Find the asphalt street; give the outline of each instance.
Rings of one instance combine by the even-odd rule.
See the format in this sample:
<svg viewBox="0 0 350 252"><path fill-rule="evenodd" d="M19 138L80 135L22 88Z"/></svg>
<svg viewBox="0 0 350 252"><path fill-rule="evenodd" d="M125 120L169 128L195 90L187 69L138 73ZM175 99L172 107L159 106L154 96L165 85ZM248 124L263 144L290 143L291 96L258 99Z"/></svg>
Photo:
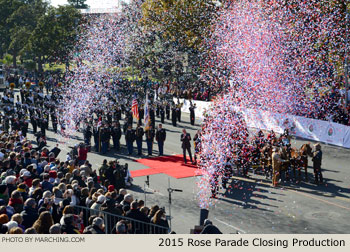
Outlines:
<svg viewBox="0 0 350 252"><path fill-rule="evenodd" d="M270 186L271 182L260 175L253 175L249 178L233 177L227 190L221 189L219 196L209 210L209 218L224 233L302 233L350 233L350 150L322 144L323 154L323 175L325 179L325 184L320 186L310 183L303 182L298 185L292 183L276 188ZM183 234L189 233L191 228L199 224L199 215L200 211L196 197L198 177L176 179L163 174L156 174L149 177L149 186L145 185L146 177L138 177L134 179L134 186L128 189L133 195L135 199L145 200L147 206L157 205L164 206L168 215L171 211L171 227L176 233ZM197 118L195 126L190 126L188 114L182 112L182 122L176 127L171 126L171 121L167 120L163 126L167 131L167 139L165 143L165 155L182 154L180 139L181 130L185 127L192 137L200 126ZM128 163L130 170L148 168L134 161L138 157L134 156L130 157L126 155L126 150L124 136L122 136L122 150L118 153L112 151L103 156L97 153L92 152L88 154L88 159L93 165L93 169L98 169L104 159L118 159L121 164ZM71 149L68 147L83 141L82 134L78 132L74 139L57 138L52 131L52 127L50 122L50 129L47 133L49 149L58 144L62 151L59 156L60 160L65 160L66 154ZM168 189L169 181L171 188L183 190L183 192L173 192L171 208L169 210L169 196ZM299 146L306 141L293 139L292 146ZM154 149L154 155L158 155L156 143ZM312 181L312 168L309 168L309 175ZM146 145L144 141L143 147L146 154ZM29 138L33 139L31 133Z"/></svg>

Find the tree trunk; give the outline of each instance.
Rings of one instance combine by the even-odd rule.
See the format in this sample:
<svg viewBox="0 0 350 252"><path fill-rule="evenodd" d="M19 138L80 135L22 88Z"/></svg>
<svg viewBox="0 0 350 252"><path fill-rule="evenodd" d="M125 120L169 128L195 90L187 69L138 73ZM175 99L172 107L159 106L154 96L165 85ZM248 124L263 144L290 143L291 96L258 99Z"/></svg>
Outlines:
<svg viewBox="0 0 350 252"><path fill-rule="evenodd" d="M13 53L13 67L16 68L17 68L16 60L17 56L17 52L15 50Z"/></svg>
<svg viewBox="0 0 350 252"><path fill-rule="evenodd" d="M38 72L41 73L43 72L42 59L40 55L38 58Z"/></svg>

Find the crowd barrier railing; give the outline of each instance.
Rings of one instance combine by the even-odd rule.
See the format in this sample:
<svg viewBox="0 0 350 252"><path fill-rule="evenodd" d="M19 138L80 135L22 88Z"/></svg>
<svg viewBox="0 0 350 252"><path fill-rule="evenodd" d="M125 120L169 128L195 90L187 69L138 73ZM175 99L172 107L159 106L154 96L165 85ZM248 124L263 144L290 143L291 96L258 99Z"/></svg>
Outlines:
<svg viewBox="0 0 350 252"><path fill-rule="evenodd" d="M105 229L104 230L106 234L110 234L114 233L115 228L118 221L124 220L128 222L129 226L129 232L136 234L167 234L171 232L170 228L158 225L152 223L139 221L137 220L120 215L116 215L105 211L91 209L87 207L81 206L74 206L76 214L82 216L82 220L86 228L89 224L88 223L89 216L96 215L103 218L104 220Z"/></svg>

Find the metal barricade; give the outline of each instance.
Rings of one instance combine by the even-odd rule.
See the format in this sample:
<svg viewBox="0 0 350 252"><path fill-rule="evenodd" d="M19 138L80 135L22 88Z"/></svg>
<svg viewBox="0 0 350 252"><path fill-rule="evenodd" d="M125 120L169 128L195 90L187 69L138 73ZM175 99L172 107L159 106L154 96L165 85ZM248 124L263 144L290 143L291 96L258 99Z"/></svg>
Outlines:
<svg viewBox="0 0 350 252"><path fill-rule="evenodd" d="M169 227L160 226L149 222L144 222L140 221L120 215L116 215L105 211L91 209L87 207L81 206L74 206L76 214L81 216L85 227L89 225L88 221L90 216L95 215L104 218L105 230L105 234L111 234L115 233L115 229L117 221L125 220L128 224L128 233L137 234L167 234L171 231Z"/></svg>

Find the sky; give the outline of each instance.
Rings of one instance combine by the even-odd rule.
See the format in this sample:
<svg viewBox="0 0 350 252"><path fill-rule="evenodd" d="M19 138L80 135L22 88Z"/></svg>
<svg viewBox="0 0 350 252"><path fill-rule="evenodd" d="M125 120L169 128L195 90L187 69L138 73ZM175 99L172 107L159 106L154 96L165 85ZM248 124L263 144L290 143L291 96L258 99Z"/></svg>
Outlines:
<svg viewBox="0 0 350 252"><path fill-rule="evenodd" d="M118 3L118 0L87 0L87 2L86 2L90 7L91 8L113 8L117 7ZM67 4L67 0L51 0L51 4L54 6L62 5ZM125 2L129 2L129 0L122 0Z"/></svg>

